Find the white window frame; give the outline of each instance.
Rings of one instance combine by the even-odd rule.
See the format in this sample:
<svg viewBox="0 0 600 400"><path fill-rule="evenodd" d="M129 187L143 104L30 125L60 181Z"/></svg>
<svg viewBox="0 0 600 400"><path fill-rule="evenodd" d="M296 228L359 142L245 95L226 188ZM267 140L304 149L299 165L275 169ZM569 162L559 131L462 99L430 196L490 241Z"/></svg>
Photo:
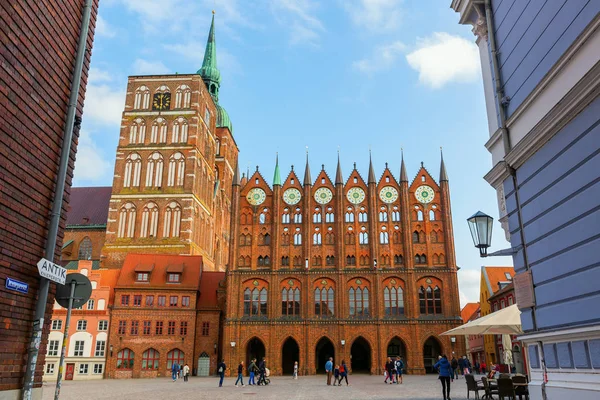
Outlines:
<svg viewBox="0 0 600 400"><path fill-rule="evenodd" d="M84 319L77 321L77 331L86 331L87 327L87 320L82 320Z"/></svg>
<svg viewBox="0 0 600 400"><path fill-rule="evenodd" d="M80 374L87 375L89 370L89 364L85 363L80 363L82 364L79 364L78 374Z"/></svg>
<svg viewBox="0 0 600 400"><path fill-rule="evenodd" d="M85 341L83 340L76 340L74 344L74 349L73 356L76 357L83 357L84 355Z"/></svg>

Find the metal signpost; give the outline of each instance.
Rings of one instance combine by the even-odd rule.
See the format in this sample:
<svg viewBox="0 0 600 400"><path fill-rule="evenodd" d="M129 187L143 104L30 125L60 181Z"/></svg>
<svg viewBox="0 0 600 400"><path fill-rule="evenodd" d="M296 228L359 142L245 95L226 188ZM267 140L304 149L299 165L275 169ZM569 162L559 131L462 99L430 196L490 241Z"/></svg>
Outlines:
<svg viewBox="0 0 600 400"><path fill-rule="evenodd" d="M72 309L80 307L87 302L91 295L92 289L90 280L85 276L79 273L72 273L66 276L66 285L57 285L56 301L60 305L67 308L67 314L65 323L63 340L59 364L57 381L54 398L55 400L59 399L60 392L63 374L63 368L64 360L66 355L69 333L70 322Z"/></svg>

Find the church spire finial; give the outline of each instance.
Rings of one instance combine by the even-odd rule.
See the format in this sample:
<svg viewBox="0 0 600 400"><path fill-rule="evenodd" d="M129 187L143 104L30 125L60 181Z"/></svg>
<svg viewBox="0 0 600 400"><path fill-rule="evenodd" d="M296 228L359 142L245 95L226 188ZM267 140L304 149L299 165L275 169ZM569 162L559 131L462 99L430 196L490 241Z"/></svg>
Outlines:
<svg viewBox="0 0 600 400"><path fill-rule="evenodd" d="M273 182L273 186L277 185L280 186L281 186L281 182L280 171L278 163L278 153L276 153L276 164L274 174Z"/></svg>
<svg viewBox="0 0 600 400"><path fill-rule="evenodd" d="M312 181L311 176L309 164L308 151L308 146L306 146L306 164L304 178L304 185L312 185Z"/></svg>
<svg viewBox="0 0 600 400"><path fill-rule="evenodd" d="M373 167L372 160L371 151L369 148L369 160L370 160L369 164L368 183L369 184L374 183L375 185L376 181Z"/></svg>
<svg viewBox="0 0 600 400"><path fill-rule="evenodd" d="M405 164L404 161L403 153L403 149L401 147L401 162L400 181L403 182L408 182L408 181Z"/></svg>
<svg viewBox="0 0 600 400"><path fill-rule="evenodd" d="M336 186L338 184L343 184L343 177L341 168L340 157L340 153L338 148L338 158L336 175L335 182Z"/></svg>
<svg viewBox="0 0 600 400"><path fill-rule="evenodd" d="M216 49L214 22L214 9L208 37L203 61L201 69L196 72L200 74L210 94L213 98L215 102L218 102L218 96L221 79L220 72L217 66Z"/></svg>
<svg viewBox="0 0 600 400"><path fill-rule="evenodd" d="M440 147L441 162L440 169L440 182L444 182L443 181L447 182L448 180L448 178L446 172L445 163L444 163L442 147Z"/></svg>

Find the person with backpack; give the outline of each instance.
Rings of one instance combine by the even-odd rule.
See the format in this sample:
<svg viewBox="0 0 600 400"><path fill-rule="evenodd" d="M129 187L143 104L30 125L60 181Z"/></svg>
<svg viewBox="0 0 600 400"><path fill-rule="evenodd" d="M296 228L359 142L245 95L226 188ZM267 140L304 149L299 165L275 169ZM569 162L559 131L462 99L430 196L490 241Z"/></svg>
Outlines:
<svg viewBox="0 0 600 400"><path fill-rule="evenodd" d="M219 385L219 387L222 387L224 379L224 376L226 368L225 359L221 359L223 360L217 365L217 372L220 378Z"/></svg>
<svg viewBox="0 0 600 400"><path fill-rule="evenodd" d="M341 386L342 379L345 379L347 387L348 386L349 386L347 375L348 375L348 369L344 359L342 360L339 371L340 373L339 386Z"/></svg>
<svg viewBox="0 0 600 400"><path fill-rule="evenodd" d="M396 366L396 383L398 384L402 384L402 372L404 368L404 364L402 360L402 357L397 357L395 362Z"/></svg>
<svg viewBox="0 0 600 400"><path fill-rule="evenodd" d="M174 383L177 380L179 371L180 369L179 364L178 366L177 362L173 362L171 369L172 375L172 379Z"/></svg>
<svg viewBox="0 0 600 400"><path fill-rule="evenodd" d="M255 373L256 373L258 369L256 365L256 359L252 359L248 368L249 374L249 385L256 385L255 380Z"/></svg>
<svg viewBox="0 0 600 400"><path fill-rule="evenodd" d="M439 371L439 375L438 379L442 382L442 392L444 400L451 400L450 395L450 383L452 379L452 368L450 363L448 360L446 355L443 355L441 359L433 366Z"/></svg>

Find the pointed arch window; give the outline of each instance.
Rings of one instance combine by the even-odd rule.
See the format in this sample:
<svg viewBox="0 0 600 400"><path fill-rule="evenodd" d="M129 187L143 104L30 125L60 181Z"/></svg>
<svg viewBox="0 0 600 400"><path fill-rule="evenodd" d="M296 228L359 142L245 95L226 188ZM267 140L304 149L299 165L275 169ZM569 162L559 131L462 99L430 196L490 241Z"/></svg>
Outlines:
<svg viewBox="0 0 600 400"><path fill-rule="evenodd" d="M421 286L419 290L419 295L420 313L424 315L438 315L442 314L441 295L441 289L437 285L432 289L431 285L426 287Z"/></svg>
<svg viewBox="0 0 600 400"><path fill-rule="evenodd" d="M183 186L184 182L185 172L185 158L181 152L177 152L170 156L169 162L168 177L167 186L171 187L176 186Z"/></svg>
<svg viewBox="0 0 600 400"><path fill-rule="evenodd" d="M397 316L404 315L404 308L403 289L401 286L389 284L391 285L384 287L384 300L385 316Z"/></svg>
<svg viewBox="0 0 600 400"><path fill-rule="evenodd" d="M150 143L166 143L167 139L167 131L168 127L167 122L164 118L160 117L153 122L150 135Z"/></svg>
<svg viewBox="0 0 600 400"><path fill-rule="evenodd" d="M134 363L134 359L135 355L133 351L127 348L120 350L117 354L117 369L126 369L128 370L133 369Z"/></svg>
<svg viewBox="0 0 600 400"><path fill-rule="evenodd" d="M282 245L287 246L289 246L290 242L290 237L289 233L283 233L282 238Z"/></svg>
<svg viewBox="0 0 600 400"><path fill-rule="evenodd" d="M394 258L394 264L397 265L402 265L403 263L403 256L401 255L395 255Z"/></svg>
<svg viewBox="0 0 600 400"><path fill-rule="evenodd" d="M136 118L130 127L130 131L129 140L130 144L143 144L145 140L145 134L146 128L145 121L140 118Z"/></svg>
<svg viewBox="0 0 600 400"><path fill-rule="evenodd" d="M163 230L163 237L179 237L180 233L181 213L181 208L179 204L175 202L171 202L165 210L165 214Z"/></svg>
<svg viewBox="0 0 600 400"><path fill-rule="evenodd" d="M298 209L294 215L294 223L302 223L302 215L299 209Z"/></svg>
<svg viewBox="0 0 600 400"><path fill-rule="evenodd" d="M282 294L282 315L289 317L300 317L300 288L287 287L282 290L281 296Z"/></svg>
<svg viewBox="0 0 600 400"><path fill-rule="evenodd" d="M368 244L369 243L369 239L368 234L367 232L360 232L359 237L359 244L364 245Z"/></svg>
<svg viewBox="0 0 600 400"><path fill-rule="evenodd" d="M335 221L335 216L333 211L327 211L326 214L326 223L334 223Z"/></svg>
<svg viewBox="0 0 600 400"><path fill-rule="evenodd" d="M345 244L349 245L354 244L355 244L356 240L354 232L350 231L345 234Z"/></svg>
<svg viewBox="0 0 600 400"><path fill-rule="evenodd" d="M401 233L398 231L394 231L392 235L392 239L394 244L400 244L402 241L401 237Z"/></svg>
<svg viewBox="0 0 600 400"><path fill-rule="evenodd" d="M417 220L419 221L423 221L423 212L422 210L418 210L417 213Z"/></svg>
<svg viewBox="0 0 600 400"><path fill-rule="evenodd" d="M182 365L184 362L184 352L178 349L174 349L167 353L167 370L171 370L172 366L175 361L178 365Z"/></svg>
<svg viewBox="0 0 600 400"><path fill-rule="evenodd" d="M313 235L313 245L321 245L322 243L322 237L320 232L315 232Z"/></svg>
<svg viewBox="0 0 600 400"><path fill-rule="evenodd" d="M153 152L148 158L146 174L146 180L145 187L162 187L163 161L163 156L157 152Z"/></svg>
<svg viewBox="0 0 600 400"><path fill-rule="evenodd" d="M270 222L269 214L269 210L268 208L264 208L259 216L259 224L265 224Z"/></svg>
<svg viewBox="0 0 600 400"><path fill-rule="evenodd" d="M270 245L271 243L271 237L268 232L264 234L260 234L259 237L259 245Z"/></svg>
<svg viewBox="0 0 600 400"><path fill-rule="evenodd" d="M284 256L282 257L281 258L281 266L289 266L289 256Z"/></svg>
<svg viewBox="0 0 600 400"><path fill-rule="evenodd" d="M396 210L392 211L392 221L395 222L399 222L400 220L400 212Z"/></svg>
<svg viewBox="0 0 600 400"><path fill-rule="evenodd" d="M244 291L244 316L267 316L267 291L265 287L260 290L257 288L251 289L247 288Z"/></svg>
<svg viewBox="0 0 600 400"><path fill-rule="evenodd" d="M331 245L335 244L335 236L333 232L327 232L325 236L325 242L326 244Z"/></svg>
<svg viewBox="0 0 600 400"><path fill-rule="evenodd" d="M335 257L333 256L326 256L326 265L329 266L334 266L335 264Z"/></svg>
<svg viewBox="0 0 600 400"><path fill-rule="evenodd" d="M159 359L159 352L154 349L151 348L143 352L142 359L142 370L151 370L158 369Z"/></svg>
<svg viewBox="0 0 600 400"><path fill-rule="evenodd" d="M438 241L438 236L436 231L432 231L430 235L430 239L431 243L437 243Z"/></svg>
<svg viewBox="0 0 600 400"><path fill-rule="evenodd" d="M123 186L124 188L135 187L139 187L140 183L141 170L142 160L139 154L133 153L128 155L126 159L125 166Z"/></svg>
<svg viewBox="0 0 600 400"><path fill-rule="evenodd" d="M322 216L320 208L316 208L314 213L313 214L313 223L321 223L322 221Z"/></svg>
<svg viewBox="0 0 600 400"><path fill-rule="evenodd" d="M418 231L414 231L412 234L412 242L414 243L418 243L420 242L419 233Z"/></svg>
<svg viewBox="0 0 600 400"><path fill-rule="evenodd" d="M284 209L284 213L282 215L282 223L285 224L289 224L290 222L290 216L289 209L285 208L287 209Z"/></svg>
<svg viewBox="0 0 600 400"><path fill-rule="evenodd" d="M188 124L187 120L183 117L179 117L173 122L172 135L172 143L187 143L188 135Z"/></svg>
<svg viewBox="0 0 600 400"><path fill-rule="evenodd" d="M366 317L370 315L369 302L369 291L368 287L356 287L358 288L351 287L349 290L349 315L352 317Z"/></svg>
<svg viewBox="0 0 600 400"><path fill-rule="evenodd" d="M90 238L86 236L81 242L79 246L78 255L78 259L81 260L91 260L92 254L92 242Z"/></svg>
<svg viewBox="0 0 600 400"><path fill-rule="evenodd" d="M321 266L322 264L322 260L321 256L314 256L313 259L313 266Z"/></svg>
<svg viewBox="0 0 600 400"><path fill-rule="evenodd" d="M119 219L119 224L118 229L117 236L122 238L123 237L133 238L134 237L136 218L136 209L134 203L126 203L121 207Z"/></svg>
<svg viewBox="0 0 600 400"><path fill-rule="evenodd" d="M379 212L379 221L382 222L388 222L388 213L385 211L383 210Z"/></svg>
<svg viewBox="0 0 600 400"><path fill-rule="evenodd" d="M429 219L430 221L434 221L436 220L435 216L435 212L434 210L430 210L429 213Z"/></svg>
<svg viewBox="0 0 600 400"><path fill-rule="evenodd" d="M380 244L389 244L389 236L388 232L383 231L381 232L380 233Z"/></svg>
<svg viewBox="0 0 600 400"><path fill-rule="evenodd" d="M150 105L150 92L149 88L145 86L141 86L136 90L134 100L134 105L133 109L148 109Z"/></svg>
<svg viewBox="0 0 600 400"><path fill-rule="evenodd" d="M368 222L368 216L367 212L360 212L358 217L358 221L361 222Z"/></svg>
<svg viewBox="0 0 600 400"><path fill-rule="evenodd" d="M158 207L155 203L151 202L144 206L142 214L140 237L144 238L149 237L153 238L157 237L158 222L159 216L159 211Z"/></svg>
<svg viewBox="0 0 600 400"><path fill-rule="evenodd" d="M185 85L181 85L176 89L175 96L175 108L189 108L191 100L191 90L189 86Z"/></svg>
<svg viewBox="0 0 600 400"><path fill-rule="evenodd" d="M331 287L323 287L321 288L315 288L314 298L315 314L318 317L330 317L334 315L334 289Z"/></svg>
<svg viewBox="0 0 600 400"><path fill-rule="evenodd" d="M347 211L345 215L345 222L354 222L355 219L354 214L353 212L349 211Z"/></svg>
<svg viewBox="0 0 600 400"><path fill-rule="evenodd" d="M356 259L354 255L350 256L349 254L346 258L346 265L349 266L355 266L356 264Z"/></svg>
<svg viewBox="0 0 600 400"><path fill-rule="evenodd" d="M302 237L301 233L298 232L294 234L294 245L296 245L297 246L302 244Z"/></svg>

